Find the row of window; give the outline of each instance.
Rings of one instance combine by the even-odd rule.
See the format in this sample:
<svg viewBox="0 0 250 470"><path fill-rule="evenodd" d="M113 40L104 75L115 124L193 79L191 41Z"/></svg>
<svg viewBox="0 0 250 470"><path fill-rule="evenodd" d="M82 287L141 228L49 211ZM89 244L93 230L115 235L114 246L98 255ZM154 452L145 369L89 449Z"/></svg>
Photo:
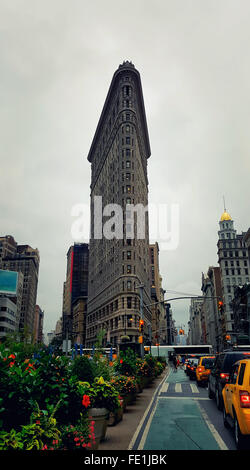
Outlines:
<svg viewBox="0 0 250 470"><path fill-rule="evenodd" d="M231 267L234 267L235 265L235 263L234 265L235 261L233 260L231 260L230 263ZM238 268L240 265L240 264L239 260L236 260L236 265ZM248 265L248 264L247 260L244 260L244 266L247 267ZM228 267L229 266L228 262L229 263L226 259L225 262L225 267Z"/></svg>
<svg viewBox="0 0 250 470"><path fill-rule="evenodd" d="M6 317L0 317L0 322L8 323L9 324L15 326L16 322Z"/></svg>
<svg viewBox="0 0 250 470"><path fill-rule="evenodd" d="M235 268L231 269L231 274L234 275L236 274L239 275L243 274L243 272L242 273L240 268L234 269ZM248 275L248 269L246 268L244 268L244 274L247 275ZM225 274L228 275L230 274L229 269L225 269ZM243 271L243 269L241 270Z"/></svg>
<svg viewBox="0 0 250 470"><path fill-rule="evenodd" d="M118 310L118 299L116 299L116 300L105 307L104 307L97 312L88 316L88 323L99 320L103 318L111 313L113 313ZM127 297L122 297L121 300L121 307L119 308L126 309L124 308L131 309L139 309L140 303L140 301L138 297L129 296ZM127 281L130 282L132 281Z"/></svg>
<svg viewBox="0 0 250 470"><path fill-rule="evenodd" d="M242 252L236 251L235 252L231 251L228 252L226 251L223 252L224 257L240 257L240 256L246 257L246 251L243 251L241 256L241 253Z"/></svg>

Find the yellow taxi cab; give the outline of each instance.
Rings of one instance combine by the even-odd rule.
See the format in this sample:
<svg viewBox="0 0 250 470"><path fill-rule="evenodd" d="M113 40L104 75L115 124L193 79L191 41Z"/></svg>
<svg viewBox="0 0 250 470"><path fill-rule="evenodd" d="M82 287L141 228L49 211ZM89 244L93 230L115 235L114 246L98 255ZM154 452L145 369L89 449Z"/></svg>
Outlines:
<svg viewBox="0 0 250 470"><path fill-rule="evenodd" d="M223 410L223 419L225 427L232 427L234 430L234 434L236 445L238 449L244 448L247 443L249 444L250 438L250 354L248 358L238 361L234 365L228 381L223 389L222 393L224 405Z"/></svg>
<svg viewBox="0 0 250 470"><path fill-rule="evenodd" d="M215 360L215 356L209 356L204 356L200 357L199 362L196 369L196 381L198 385L205 385L207 384L209 375L213 366Z"/></svg>

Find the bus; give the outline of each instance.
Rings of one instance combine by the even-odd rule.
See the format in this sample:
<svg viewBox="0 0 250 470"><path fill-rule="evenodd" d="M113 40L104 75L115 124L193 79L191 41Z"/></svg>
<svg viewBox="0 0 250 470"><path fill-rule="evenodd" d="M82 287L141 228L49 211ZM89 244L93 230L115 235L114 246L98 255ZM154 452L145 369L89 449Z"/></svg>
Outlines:
<svg viewBox="0 0 250 470"><path fill-rule="evenodd" d="M75 345L72 349L71 347L70 353L75 356L80 355L93 356L93 352L94 354L100 351L101 355L104 355L109 358L110 357L111 349L110 347L104 347L99 350L100 349L96 348L93 351L93 348L80 348L79 344L76 349ZM112 347L112 354L114 360L117 356L117 349L114 347Z"/></svg>
<svg viewBox="0 0 250 470"><path fill-rule="evenodd" d="M161 345L157 346L151 346L151 352L152 356L157 357L165 357L168 361L174 354L179 355L200 355L213 354L213 349L212 345L170 345L172 346L166 345Z"/></svg>

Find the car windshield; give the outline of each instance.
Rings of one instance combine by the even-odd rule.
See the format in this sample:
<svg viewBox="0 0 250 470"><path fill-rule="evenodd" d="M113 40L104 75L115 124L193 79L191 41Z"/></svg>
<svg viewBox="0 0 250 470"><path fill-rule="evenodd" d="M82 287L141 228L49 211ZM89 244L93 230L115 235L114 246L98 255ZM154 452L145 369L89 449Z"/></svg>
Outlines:
<svg viewBox="0 0 250 470"><path fill-rule="evenodd" d="M193 359L191 362L192 365L197 366L199 361L197 360L199 359Z"/></svg>
<svg viewBox="0 0 250 470"><path fill-rule="evenodd" d="M203 366L207 369L209 369L213 366L214 362L215 359L213 358L204 358L202 361L202 366Z"/></svg>

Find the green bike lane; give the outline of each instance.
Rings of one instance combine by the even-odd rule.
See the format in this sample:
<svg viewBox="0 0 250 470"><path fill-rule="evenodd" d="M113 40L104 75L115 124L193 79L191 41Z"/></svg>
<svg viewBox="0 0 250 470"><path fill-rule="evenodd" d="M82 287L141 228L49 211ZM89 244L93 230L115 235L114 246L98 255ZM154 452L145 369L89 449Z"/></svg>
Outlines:
<svg viewBox="0 0 250 470"><path fill-rule="evenodd" d="M190 381L182 369L175 372L171 369L156 391L147 410L146 411L142 420L139 425L136 433L130 444L129 448L135 450L223 450L227 449L224 443L209 420L202 406L202 400L206 400L205 396L207 396L204 389L200 392L195 385L190 385ZM188 393L187 389L193 386L193 391ZM180 391L185 390L177 394L174 390Z"/></svg>

